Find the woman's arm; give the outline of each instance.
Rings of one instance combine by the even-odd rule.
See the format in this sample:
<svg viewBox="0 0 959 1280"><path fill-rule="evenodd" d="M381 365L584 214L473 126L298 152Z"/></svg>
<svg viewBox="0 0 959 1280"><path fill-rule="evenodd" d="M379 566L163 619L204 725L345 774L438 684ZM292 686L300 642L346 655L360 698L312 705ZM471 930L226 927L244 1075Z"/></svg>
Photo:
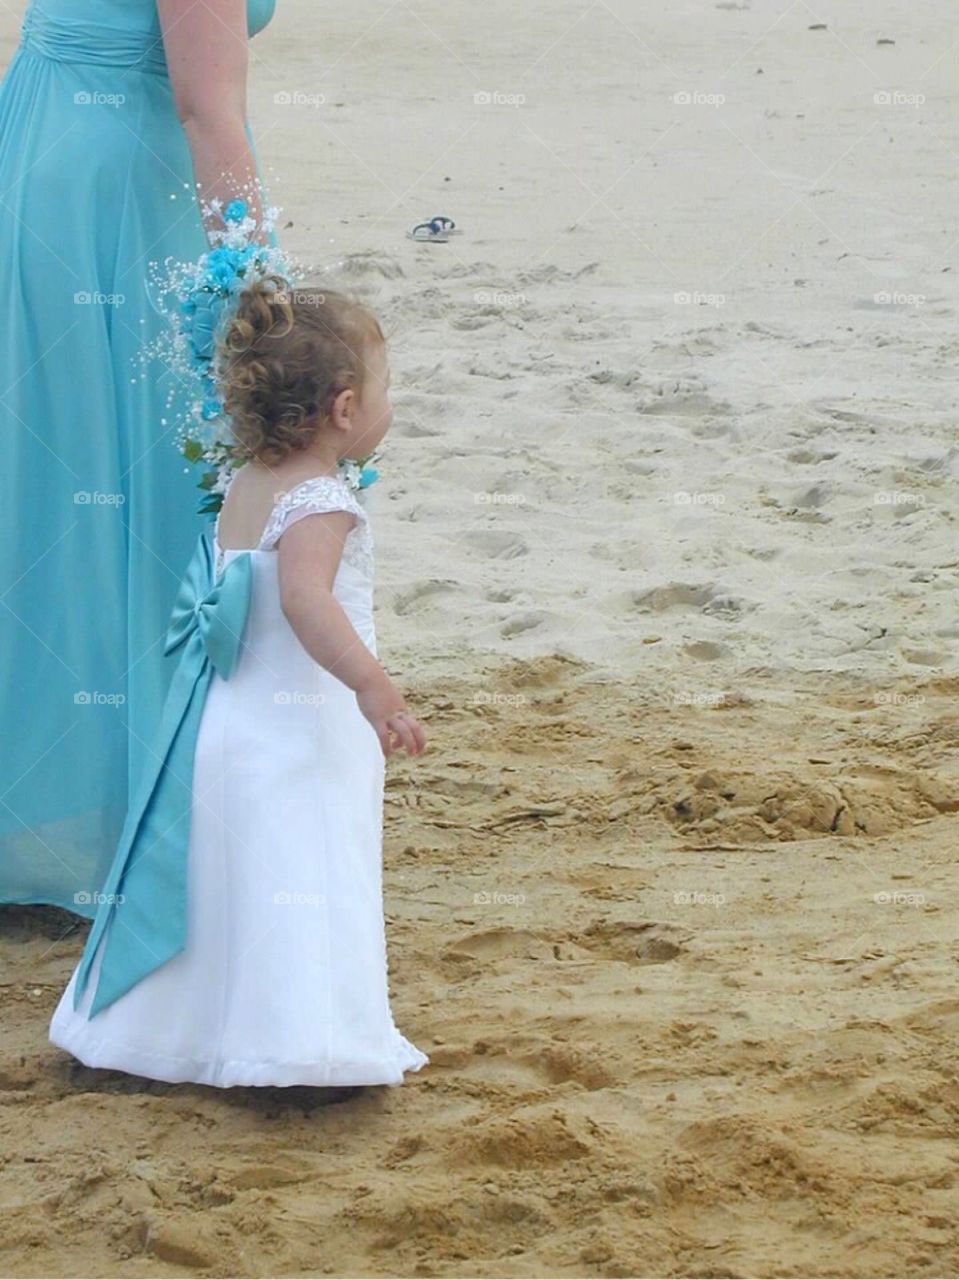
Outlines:
<svg viewBox="0 0 959 1280"><path fill-rule="evenodd" d="M346 538L356 518L348 512L336 511L302 517L283 534L277 544L279 585L282 610L298 639L312 658L356 693L358 705L376 731L386 756L393 751L392 732L412 756L420 753L425 745L425 734L416 720L406 712L406 703L375 656L361 640L339 602L333 597L332 588Z"/></svg>
<svg viewBox="0 0 959 1280"><path fill-rule="evenodd" d="M246 133L247 27L246 0L156 0L177 115L188 137L201 206L218 197L224 204L241 195L259 226L262 214L255 161ZM223 224L216 219L204 218L208 233Z"/></svg>

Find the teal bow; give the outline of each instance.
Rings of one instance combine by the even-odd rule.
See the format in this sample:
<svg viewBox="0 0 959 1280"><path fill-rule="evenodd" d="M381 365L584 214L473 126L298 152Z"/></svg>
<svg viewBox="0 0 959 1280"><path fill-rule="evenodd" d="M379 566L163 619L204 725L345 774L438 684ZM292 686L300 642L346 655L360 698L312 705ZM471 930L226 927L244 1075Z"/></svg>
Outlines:
<svg viewBox="0 0 959 1280"><path fill-rule="evenodd" d="M136 804L131 806L80 963L74 995L74 1009L78 1008L100 939L106 933L97 985L88 1017L92 1017L185 947L187 864L191 816L193 762L202 710L214 670L225 680L232 674L240 651L251 591L252 563L249 554L233 557L217 580L212 531L202 532L176 599L164 653L181 651L164 706L153 765L148 771Z"/></svg>

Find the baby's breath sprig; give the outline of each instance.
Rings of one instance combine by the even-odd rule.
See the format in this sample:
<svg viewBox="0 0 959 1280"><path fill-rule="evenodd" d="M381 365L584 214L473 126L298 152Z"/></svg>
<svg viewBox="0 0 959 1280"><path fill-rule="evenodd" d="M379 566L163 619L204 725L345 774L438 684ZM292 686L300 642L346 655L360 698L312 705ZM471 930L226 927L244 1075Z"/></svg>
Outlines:
<svg viewBox="0 0 959 1280"><path fill-rule="evenodd" d="M248 201L238 197L225 204L216 198L201 206L204 222L218 227L210 236L211 246L195 263L181 263L168 258L162 266L151 262L149 280L156 308L170 321L170 328L144 350L143 361L160 359L174 376L175 384L169 389L168 404L177 399L182 406L182 387L188 388L187 407L179 409L174 438L187 463L203 467L198 486L205 494L199 509L201 514L216 514L236 469L241 463L219 391L216 369L217 340L225 329L239 293L256 279L275 273L291 284L305 274L276 243L275 230L278 208L265 206L261 223L250 215ZM378 474L371 464L378 459L375 453L360 461L343 460L339 472L354 490L363 490L375 481Z"/></svg>

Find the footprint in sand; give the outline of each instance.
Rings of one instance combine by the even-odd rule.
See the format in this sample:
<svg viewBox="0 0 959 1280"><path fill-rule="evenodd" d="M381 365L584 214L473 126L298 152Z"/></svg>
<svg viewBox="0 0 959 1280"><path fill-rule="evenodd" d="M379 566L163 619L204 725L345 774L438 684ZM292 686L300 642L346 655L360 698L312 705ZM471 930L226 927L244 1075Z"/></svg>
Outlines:
<svg viewBox="0 0 959 1280"><path fill-rule="evenodd" d="M704 615L726 621L739 620L744 614L754 611L756 605L735 594L725 591L713 584L694 585L690 584L671 583L664 586L648 589L640 592L632 591L617 595L616 601L627 610L645 613L663 613L669 610L681 608L697 609Z"/></svg>
<svg viewBox="0 0 959 1280"><path fill-rule="evenodd" d="M662 612L675 607L694 607L703 608L719 595L719 588L713 583L697 584L671 582L639 592L630 593L633 606L643 611Z"/></svg>
<svg viewBox="0 0 959 1280"><path fill-rule="evenodd" d="M681 392L658 395L637 406L637 411L644 416L656 416L702 418L714 416L725 416L731 413L731 406L726 402L716 402L706 395L694 392L685 394Z"/></svg>
<svg viewBox="0 0 959 1280"><path fill-rule="evenodd" d="M416 583L409 589L396 595L393 602L393 610L396 615L404 617L422 611L430 605L434 598L456 590L457 584L446 580L436 580L430 579Z"/></svg>
<svg viewBox="0 0 959 1280"><path fill-rule="evenodd" d="M519 1060L541 1074L544 1080L550 1084L576 1083L591 1091L611 1087L618 1082L613 1071L589 1053L566 1045L551 1044L521 1056Z"/></svg>
<svg viewBox="0 0 959 1280"><path fill-rule="evenodd" d="M702 612L708 616L731 620L739 618L743 613L751 611L755 606L732 594L721 594L713 597L703 608Z"/></svg>
<svg viewBox="0 0 959 1280"><path fill-rule="evenodd" d="M433 420L442 415L442 406L437 404L435 398L425 395L416 395L407 391L401 403L397 401L397 423L394 429L396 435L408 438L430 438L442 434L442 426L433 425Z"/></svg>
<svg viewBox="0 0 959 1280"><path fill-rule="evenodd" d="M798 448L789 452L786 456L788 461L803 465L811 465L831 460L837 456L837 451L828 451L809 448Z"/></svg>
<svg viewBox="0 0 959 1280"><path fill-rule="evenodd" d="M589 381L600 385L616 387L621 390L629 390L642 381L640 374L635 368L631 368L623 370L615 370L608 368L603 368L587 375Z"/></svg>
<svg viewBox="0 0 959 1280"><path fill-rule="evenodd" d="M15 1061L11 1059L0 1066L0 1092L17 1092L30 1090L44 1070L44 1062L36 1055L29 1057L22 1055Z"/></svg>
<svg viewBox="0 0 959 1280"><path fill-rule="evenodd" d="M451 1136L449 1142L449 1160L458 1168L471 1165L494 1165L510 1169L525 1168L539 1169L546 1165L560 1164L589 1155L595 1150L598 1141L582 1117L567 1114L552 1104L520 1107L507 1117L495 1117L464 1131L462 1124Z"/></svg>
<svg viewBox="0 0 959 1280"><path fill-rule="evenodd" d="M467 934L440 951L437 958L439 971L447 981L457 981L487 973L491 966L502 960L515 963L518 958L546 962L554 958L550 943L532 931L505 927Z"/></svg>
<svg viewBox="0 0 959 1280"><path fill-rule="evenodd" d="M689 656L702 661L717 661L731 656L732 651L728 646L710 641L694 641L683 646L683 652Z"/></svg>
<svg viewBox="0 0 959 1280"><path fill-rule="evenodd" d="M505 639L510 639L537 629L550 621L551 615L541 611L528 611L517 615L501 626L500 635Z"/></svg>
<svg viewBox="0 0 959 1280"><path fill-rule="evenodd" d="M456 1070L468 1069L473 1077L526 1089L570 1083L578 1084L590 1092L616 1086L618 1076L608 1063L597 1060L594 1053L566 1043L561 1039L546 1039L541 1035L512 1034L502 1038L485 1035L470 1047L441 1045L438 1061L436 1049L430 1049L431 1066L439 1065Z"/></svg>
<svg viewBox="0 0 959 1280"><path fill-rule="evenodd" d="M834 495L835 487L827 482L822 481L794 494L787 504L790 509L794 508L800 510L817 510L826 504Z"/></svg>
<svg viewBox="0 0 959 1280"><path fill-rule="evenodd" d="M515 533L506 530L488 529L470 529L461 535L461 540L470 548L492 559L513 559L528 553L528 546L525 539Z"/></svg>
<svg viewBox="0 0 959 1280"><path fill-rule="evenodd" d="M630 964L639 965L665 964L675 959L683 952L683 943L688 940L689 935L675 926L658 922L643 922L637 923L601 920L593 923L575 940L579 945L598 954Z"/></svg>
<svg viewBox="0 0 959 1280"><path fill-rule="evenodd" d="M443 950L443 956L460 956L488 961L523 958L546 960L552 955L549 942L533 931L504 927L467 934Z"/></svg>
<svg viewBox="0 0 959 1280"><path fill-rule="evenodd" d="M874 420L861 411L840 409L826 401L811 401L809 407L813 410L836 421L858 425L871 424Z"/></svg>
<svg viewBox="0 0 959 1280"><path fill-rule="evenodd" d="M333 273L344 278L359 279L374 277L390 280L403 278L405 273L399 261L395 258L385 254L368 251L346 255Z"/></svg>

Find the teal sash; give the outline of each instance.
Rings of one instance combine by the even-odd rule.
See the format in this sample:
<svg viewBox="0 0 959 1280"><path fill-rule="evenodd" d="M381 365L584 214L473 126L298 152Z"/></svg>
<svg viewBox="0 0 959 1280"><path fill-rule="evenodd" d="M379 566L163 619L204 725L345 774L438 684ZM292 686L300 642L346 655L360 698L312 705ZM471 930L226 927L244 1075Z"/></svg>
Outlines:
<svg viewBox="0 0 959 1280"><path fill-rule="evenodd" d="M202 532L177 596L165 644L165 654L183 649L170 685L153 754L139 797L130 809L78 969L73 1008L77 1010L100 939L106 933L98 982L88 1017L93 1016L186 947L186 891L194 757L202 710L214 670L225 680L233 673L240 650L251 594L252 564L249 554L233 557L217 580L212 529Z"/></svg>

